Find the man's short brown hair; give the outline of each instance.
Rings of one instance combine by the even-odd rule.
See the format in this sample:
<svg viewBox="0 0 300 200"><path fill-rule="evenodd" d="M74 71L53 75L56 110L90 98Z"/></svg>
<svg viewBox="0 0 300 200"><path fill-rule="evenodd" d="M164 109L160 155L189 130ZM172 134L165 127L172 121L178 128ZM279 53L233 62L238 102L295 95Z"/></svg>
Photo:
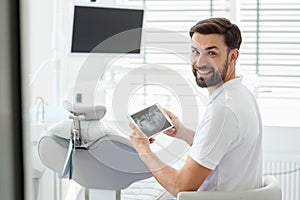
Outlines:
<svg viewBox="0 0 300 200"><path fill-rule="evenodd" d="M191 28L189 33L191 37L196 32L202 34L217 34L224 35L224 41L227 46L230 50L235 48L239 49L241 44L242 40L241 32L237 25L231 23L229 19L223 18L210 18L198 22Z"/></svg>

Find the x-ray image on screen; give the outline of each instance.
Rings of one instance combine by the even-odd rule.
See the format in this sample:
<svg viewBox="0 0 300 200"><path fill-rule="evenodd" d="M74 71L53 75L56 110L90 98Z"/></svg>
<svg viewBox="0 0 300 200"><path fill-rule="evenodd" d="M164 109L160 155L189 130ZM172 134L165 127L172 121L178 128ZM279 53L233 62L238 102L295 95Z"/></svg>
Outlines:
<svg viewBox="0 0 300 200"><path fill-rule="evenodd" d="M155 104L132 115L131 116L131 117L136 124L148 137L154 134L161 132L170 128L173 126L169 119L168 118L158 106L159 105Z"/></svg>

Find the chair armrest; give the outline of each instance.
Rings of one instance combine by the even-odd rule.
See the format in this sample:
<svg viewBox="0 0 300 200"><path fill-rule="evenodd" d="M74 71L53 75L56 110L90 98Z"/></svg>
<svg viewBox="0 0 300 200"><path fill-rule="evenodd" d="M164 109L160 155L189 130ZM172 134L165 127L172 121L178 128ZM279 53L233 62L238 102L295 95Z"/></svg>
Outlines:
<svg viewBox="0 0 300 200"><path fill-rule="evenodd" d="M240 197L244 196L242 191L240 192L204 192L198 191L196 192L180 192L177 197L177 200L216 200L230 200L241 199Z"/></svg>
<svg viewBox="0 0 300 200"><path fill-rule="evenodd" d="M264 176L263 179L263 187L257 189L241 191L233 191L223 192L219 191L213 192L202 191L204 192L199 191L195 192L180 192L177 197L177 200L242 200L240 199L247 200L281 200L282 196L281 189L279 184L275 178L276 177L268 176Z"/></svg>

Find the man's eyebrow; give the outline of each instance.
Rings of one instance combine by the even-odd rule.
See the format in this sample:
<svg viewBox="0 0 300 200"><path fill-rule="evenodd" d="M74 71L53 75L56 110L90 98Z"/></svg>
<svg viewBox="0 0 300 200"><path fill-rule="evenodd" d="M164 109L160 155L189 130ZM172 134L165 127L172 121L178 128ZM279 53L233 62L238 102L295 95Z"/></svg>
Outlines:
<svg viewBox="0 0 300 200"><path fill-rule="evenodd" d="M207 51L213 49L217 49L218 51L218 47L216 46L208 46L210 47L206 47L205 50ZM191 45L191 48L199 50L198 49L198 48L193 45Z"/></svg>
<svg viewBox="0 0 300 200"><path fill-rule="evenodd" d="M218 47L216 46L211 46L204 49L207 50L205 51L213 49L217 49L218 51Z"/></svg>

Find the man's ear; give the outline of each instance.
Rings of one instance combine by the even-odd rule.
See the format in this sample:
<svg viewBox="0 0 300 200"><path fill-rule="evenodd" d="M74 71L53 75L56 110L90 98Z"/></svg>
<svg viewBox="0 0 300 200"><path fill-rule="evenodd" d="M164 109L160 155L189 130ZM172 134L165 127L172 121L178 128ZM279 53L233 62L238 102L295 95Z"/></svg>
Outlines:
<svg viewBox="0 0 300 200"><path fill-rule="evenodd" d="M236 61L238 58L239 54L239 51L236 47L235 49L232 49L229 54L229 64L230 66L234 66L236 62Z"/></svg>

